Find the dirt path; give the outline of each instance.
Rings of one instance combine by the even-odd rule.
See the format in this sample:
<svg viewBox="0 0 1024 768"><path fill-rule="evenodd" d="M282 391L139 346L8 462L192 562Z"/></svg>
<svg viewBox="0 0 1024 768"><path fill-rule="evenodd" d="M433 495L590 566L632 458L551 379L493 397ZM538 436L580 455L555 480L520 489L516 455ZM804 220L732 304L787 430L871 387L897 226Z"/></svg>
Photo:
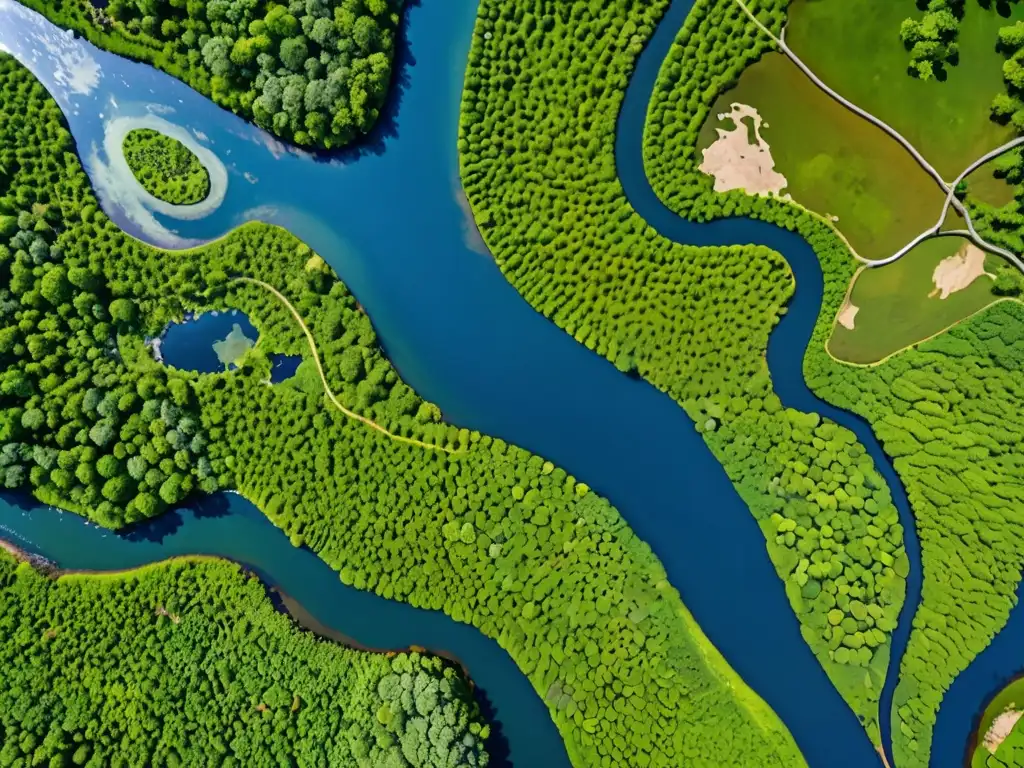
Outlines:
<svg viewBox="0 0 1024 768"><path fill-rule="evenodd" d="M286 297L272 285L257 279L248 277L234 277L231 282L244 282L256 285L273 294L290 312L300 326L307 339L320 378L326 394L332 405L349 418L356 420L396 441L411 444L429 450L436 450L451 454L463 452L458 450L431 444L416 439L393 434L383 427L368 418L354 412L342 405L329 386L322 364L313 335L298 312Z"/></svg>

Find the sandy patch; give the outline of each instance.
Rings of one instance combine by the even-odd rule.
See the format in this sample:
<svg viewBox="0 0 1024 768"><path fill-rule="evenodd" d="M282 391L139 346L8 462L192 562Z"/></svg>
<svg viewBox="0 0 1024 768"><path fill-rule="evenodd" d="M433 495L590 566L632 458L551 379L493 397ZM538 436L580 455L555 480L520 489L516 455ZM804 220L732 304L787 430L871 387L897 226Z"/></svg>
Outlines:
<svg viewBox="0 0 1024 768"><path fill-rule="evenodd" d="M940 299L946 299L950 294L964 289L971 285L978 277L985 276L994 279L995 276L984 271L985 252L971 243L965 243L956 253L942 260L935 268L932 278L935 288L929 295L929 299L938 295Z"/></svg>
<svg viewBox="0 0 1024 768"><path fill-rule="evenodd" d="M230 333L224 340L214 343L212 347L219 360L225 367L236 366L242 358L254 344L252 340L245 336L239 324L235 323Z"/></svg>
<svg viewBox="0 0 1024 768"><path fill-rule="evenodd" d="M1024 712L1013 709L1013 704L995 719L983 738L983 745L991 754L995 754L998 748L1009 735Z"/></svg>
<svg viewBox="0 0 1024 768"><path fill-rule="evenodd" d="M703 161L699 167L701 171L715 178L714 188L717 193L740 189L750 194L764 195L778 194L788 185L787 178L776 171L769 144L761 136L762 119L757 110L750 106L733 102L730 112L718 114L719 121L729 119L736 125L734 130L717 129L718 139L710 146L703 150ZM750 144L745 118L750 119L753 126L756 143Z"/></svg>
<svg viewBox="0 0 1024 768"><path fill-rule="evenodd" d="M837 317L837 322L841 325L849 330L855 330L855 318L858 313L860 308L853 304L847 298Z"/></svg>

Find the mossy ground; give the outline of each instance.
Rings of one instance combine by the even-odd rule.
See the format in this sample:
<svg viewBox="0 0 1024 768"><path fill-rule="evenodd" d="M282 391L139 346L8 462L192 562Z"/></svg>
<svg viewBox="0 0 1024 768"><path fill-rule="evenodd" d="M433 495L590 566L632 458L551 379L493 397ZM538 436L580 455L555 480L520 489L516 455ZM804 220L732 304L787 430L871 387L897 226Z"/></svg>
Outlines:
<svg viewBox="0 0 1024 768"><path fill-rule="evenodd" d="M849 301L859 308L853 331L837 324L828 343L829 352L839 360L859 364L873 363L945 329L998 299L992 290L994 283L989 277L979 277L966 289L951 294L945 299L928 295L935 289L931 274L940 261L956 252L964 241L958 238L948 237L926 241L898 261L884 267L860 271L854 281ZM985 271L994 272L993 257L988 257Z"/></svg>

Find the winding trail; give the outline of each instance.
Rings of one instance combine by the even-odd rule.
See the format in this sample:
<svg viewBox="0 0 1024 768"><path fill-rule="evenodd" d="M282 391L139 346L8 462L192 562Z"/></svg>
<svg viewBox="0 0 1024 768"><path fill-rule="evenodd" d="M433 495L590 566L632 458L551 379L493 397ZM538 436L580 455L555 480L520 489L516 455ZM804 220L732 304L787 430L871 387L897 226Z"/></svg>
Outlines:
<svg viewBox="0 0 1024 768"><path fill-rule="evenodd" d="M352 411L341 404L329 386L322 364L313 335L297 310L285 296L273 286L263 281L250 277L241 276L232 278L229 282L242 282L256 285L273 294L290 312L300 326L306 337L324 389L327 397L336 408L349 418L356 420L396 441L411 444L429 450L436 450L451 454L461 453L461 450L431 444L417 439L394 434L370 419Z"/></svg>
<svg viewBox="0 0 1024 768"><path fill-rule="evenodd" d="M877 127L899 143L936 182L946 195L946 198L938 224L915 238L892 256L876 260L867 259L852 251L854 258L871 267L883 266L901 258L926 239L938 235L951 204L967 223L967 230L956 232L967 237L980 248L1003 257L1010 261L1024 273L1024 263L1012 252L987 242L976 232L968 210L955 196L956 185L974 170L1024 142L1024 137L1019 137L988 153L974 162L951 183L947 183L914 145L894 128L887 123L843 96L833 89L808 67L784 41L784 29L781 38L777 36L755 16L743 0L734 0L754 24L773 41L780 51L820 89L835 101Z"/></svg>

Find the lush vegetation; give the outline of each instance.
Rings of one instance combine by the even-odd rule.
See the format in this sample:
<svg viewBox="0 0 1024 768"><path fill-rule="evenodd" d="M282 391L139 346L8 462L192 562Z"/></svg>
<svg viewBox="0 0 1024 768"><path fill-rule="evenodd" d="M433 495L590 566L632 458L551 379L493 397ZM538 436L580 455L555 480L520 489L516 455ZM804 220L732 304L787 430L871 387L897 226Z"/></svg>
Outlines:
<svg viewBox="0 0 1024 768"><path fill-rule="evenodd" d="M403 0L291 0L282 4L260 0L211 0L207 2L182 2L178 0L113 0L101 10L87 0L26 0L25 4L43 13L57 24L74 29L102 48L153 64L276 135L301 146L324 148L339 147L368 132L377 120L388 90Z"/></svg>
<svg viewBox="0 0 1024 768"><path fill-rule="evenodd" d="M254 501L298 544L305 543L336 568L346 583L470 622L505 647L547 703L575 764L675 766L698 755L729 766L787 767L804 764L792 739L772 711L736 676L695 625L651 550L633 534L610 504L554 465L504 442L440 422L438 410L405 385L381 353L370 321L324 263L284 230L253 223L201 249L167 255L126 236L100 212L54 104L25 70L0 57L0 147L3 153L5 205L19 209L43 206L62 223L54 240L66 259L77 259L102 280L111 298L133 302L135 319L105 354L95 354L118 378L158 376L168 389L184 389L209 441L205 447L217 487L235 488ZM241 308L260 331L260 341L237 371L206 375L164 369L145 351L142 340L189 310ZM392 439L328 405L305 338L292 315L274 295L258 285L230 280L241 275L263 280L281 291L308 323L338 402L391 431L453 449L449 454ZM307 358L294 378L270 388L266 383L272 353L302 354ZM12 392L0 400L0 413L24 408L22 393ZM92 504L74 506L92 519L103 519Z"/></svg>
<svg viewBox="0 0 1024 768"><path fill-rule="evenodd" d="M1015 728L1002 744L995 755L989 755L985 750L985 756L976 758L984 761L973 763L974 768L1021 768L1024 764L1024 728Z"/></svg>
<svg viewBox="0 0 1024 768"><path fill-rule="evenodd" d="M324 765L375 768L382 766L486 766L488 758L484 743L489 733L466 681L455 667L417 653L379 654L349 650L299 630L270 604L259 581L244 575L236 565L214 560L175 560L122 574L46 576L0 552L0 766L189 766Z"/></svg>
<svg viewBox="0 0 1024 768"><path fill-rule="evenodd" d="M63 182L58 163L74 146L68 133L60 128L60 111L40 88L28 88L5 58L0 96L4 107L0 116L0 193L0 400L0 474L7 489L28 488L45 501L88 513L101 524L114 527L158 514L195 490L216 491L219 485L209 458L208 433L202 423L194 385L155 366L145 371L125 365L118 351L118 335L139 332L139 307L126 284L142 276L129 274L112 281L105 276L97 258L103 239L86 248L69 247L74 226L85 228L96 213L94 201L77 209L71 227L57 185Z"/></svg>
<svg viewBox="0 0 1024 768"><path fill-rule="evenodd" d="M124 156L135 177L148 192L159 199L172 204L185 205L199 203L208 196L210 187L209 173L196 156L179 141L152 129L134 129L126 135L123 144Z"/></svg>
<svg viewBox="0 0 1024 768"><path fill-rule="evenodd" d="M921 540L924 575L923 593L900 672L893 716L895 764L908 768L927 765L936 710L949 684L1004 625L1020 578L1024 548L1018 514L1022 473L1019 445L1024 428L1020 420L1022 391L1020 373L1024 309L1017 302L1002 302L931 341L871 369L841 366L824 354L824 343L854 266L847 248L823 221L782 201L715 194L695 166L696 136L712 102L763 49L753 25L734 13L731 0L708 0L688 22L666 63L648 119L647 169L658 194L679 213L702 219L729 213L754 215L797 229L816 250L826 279L823 308L805 359L805 374L812 389L824 398L868 418L906 486ZM763 8L761 18L777 27L781 7L773 2L772 13ZM697 46L700 39L717 40L717 46Z"/></svg>
<svg viewBox="0 0 1024 768"><path fill-rule="evenodd" d="M851 285L850 301L858 310L853 331L837 323L828 342L828 351L840 360L857 364L873 363L935 334L1004 297L993 278L986 276L977 277L967 288L951 293L944 299L937 295L933 279L934 270L942 260L956 254L963 241L958 238L936 238L924 242L898 261L880 268L861 269ZM986 271L990 274L1004 277L1005 292L1016 295L1018 291L1013 268L1003 268L1002 259L990 255L986 260Z"/></svg>
<svg viewBox="0 0 1024 768"><path fill-rule="evenodd" d="M968 0L969 9L959 22L960 63L944 68L943 79L924 80L907 75L908 55L898 38L901 21L915 9L911 1L879 2L873 0L795 0L789 5L785 40L828 85L895 127L914 144L945 178L953 178L974 160L1012 137L1012 130L989 119L988 110L993 97L1002 87L1002 57L994 47L999 28L1008 22L995 7L982 8L976 0ZM980 171L971 180L971 191L986 201L1001 204L1012 197L1006 184L992 177L991 171ZM1024 17L1024 6L1015 5L1010 8L1012 19Z"/></svg>
<svg viewBox="0 0 1024 768"><path fill-rule="evenodd" d="M964 0L931 0L924 15L919 19L908 17L902 23L900 29L900 38L910 55L909 71L923 80L945 76L945 64L956 64L959 59L959 50L956 40L960 18L964 10Z"/></svg>
<svg viewBox="0 0 1024 768"><path fill-rule="evenodd" d="M793 288L784 260L765 249L685 247L660 238L629 206L617 178L614 154L615 122L633 62L665 3L575 1L558 7L484 0L473 43L464 96L460 142L462 178L478 224L500 267L523 296L581 343L672 395L690 414L758 520L804 636L830 676L877 742L877 704L888 661L889 638L902 603L908 567L901 526L886 486L852 433L814 415L783 408L774 392L764 357L768 336ZM720 72L702 56L717 41L727 42L729 53L762 51L762 38L742 22L735 2L698 2L683 31L686 42L665 65L673 81L686 89L672 94L674 112L663 121L676 138L690 137L689 160L710 105L743 66ZM777 203L736 194L726 198L725 212L778 211ZM830 284L829 305L837 309L846 285ZM822 225L809 236L829 242L829 231ZM790 223L798 218L797 209L785 209ZM705 176L696 182L708 190L710 182ZM783 19L781 3L773 19Z"/></svg>

